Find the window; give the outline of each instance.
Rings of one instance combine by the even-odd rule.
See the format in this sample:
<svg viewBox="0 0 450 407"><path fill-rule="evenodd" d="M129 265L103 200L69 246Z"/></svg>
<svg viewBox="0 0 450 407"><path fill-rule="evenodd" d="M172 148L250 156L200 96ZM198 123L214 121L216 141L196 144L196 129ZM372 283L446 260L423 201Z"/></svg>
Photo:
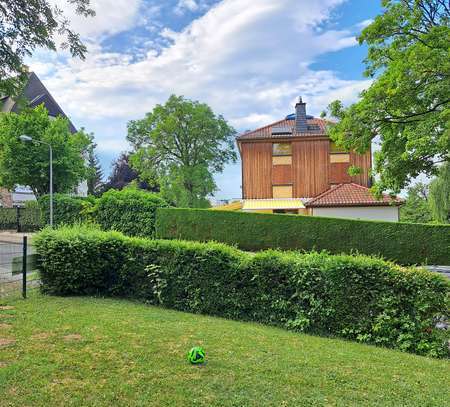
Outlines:
<svg viewBox="0 0 450 407"><path fill-rule="evenodd" d="M292 147L291 143L273 143L273 156L291 156L292 154Z"/></svg>
<svg viewBox="0 0 450 407"><path fill-rule="evenodd" d="M289 156L273 156L272 159L272 164L275 165L291 165L292 163L292 156L288 155Z"/></svg>
<svg viewBox="0 0 450 407"><path fill-rule="evenodd" d="M273 191L273 198L292 198L293 196L293 190L292 185L277 185L279 186L274 186L272 187Z"/></svg>
<svg viewBox="0 0 450 407"><path fill-rule="evenodd" d="M350 161L350 155L347 153L336 153L334 154L330 154L330 163L349 163Z"/></svg>
<svg viewBox="0 0 450 407"><path fill-rule="evenodd" d="M294 209L277 209L273 210L273 213L278 214L297 214L299 213L298 210Z"/></svg>

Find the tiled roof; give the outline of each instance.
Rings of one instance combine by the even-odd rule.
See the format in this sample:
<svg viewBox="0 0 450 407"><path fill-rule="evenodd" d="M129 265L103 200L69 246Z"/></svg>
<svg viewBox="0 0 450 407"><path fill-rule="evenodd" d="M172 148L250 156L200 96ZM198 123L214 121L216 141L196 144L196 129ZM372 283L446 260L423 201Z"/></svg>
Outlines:
<svg viewBox="0 0 450 407"><path fill-rule="evenodd" d="M376 199L370 192L369 188L353 183L345 183L334 186L306 203L306 207L330 207L353 206L379 206L400 205L404 202L401 198L395 197L393 198L388 195L383 195L381 199Z"/></svg>
<svg viewBox="0 0 450 407"><path fill-rule="evenodd" d="M256 139L267 138L286 138L286 134L272 134L272 129L281 127L285 128L289 128L295 131L295 119L284 119L268 125L252 131L247 132L242 134L237 137L238 140ZM291 134L294 136L322 136L326 135L326 127L327 121L323 119L317 118L307 118L307 124L309 128L308 132L304 133L297 133Z"/></svg>

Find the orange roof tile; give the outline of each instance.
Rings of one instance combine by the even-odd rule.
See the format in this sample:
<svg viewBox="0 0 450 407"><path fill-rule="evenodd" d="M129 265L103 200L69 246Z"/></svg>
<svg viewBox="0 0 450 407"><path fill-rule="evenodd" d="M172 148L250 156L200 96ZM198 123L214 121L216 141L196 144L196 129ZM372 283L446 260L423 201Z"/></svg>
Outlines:
<svg viewBox="0 0 450 407"><path fill-rule="evenodd" d="M380 199L376 199L372 194L369 188L353 183L343 183L333 187L319 195L305 204L308 207L330 207L353 206L377 206L400 205L404 202L400 197L393 197L384 194Z"/></svg>

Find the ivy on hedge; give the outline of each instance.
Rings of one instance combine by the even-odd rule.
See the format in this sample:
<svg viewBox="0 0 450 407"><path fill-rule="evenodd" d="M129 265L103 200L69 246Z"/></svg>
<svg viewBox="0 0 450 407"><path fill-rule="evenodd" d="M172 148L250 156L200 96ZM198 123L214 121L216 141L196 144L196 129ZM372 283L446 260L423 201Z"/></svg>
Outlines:
<svg viewBox="0 0 450 407"><path fill-rule="evenodd" d="M357 252L369 255L376 255L403 264L431 264L450 265L450 225L432 225L374 221L366 221L306 216L294 216L193 209L163 208L157 210L156 237L166 239L180 239L200 241L216 241L236 245L243 250L255 251L269 248L289 250L326 250L332 253L348 253Z"/></svg>
<svg viewBox="0 0 450 407"><path fill-rule="evenodd" d="M434 327L434 318L445 313L449 283L440 276L421 269L404 268L382 260L365 256L336 255L314 252L306 254L269 250L253 254L219 243L203 243L172 240L154 240L127 237L117 232L104 232L84 227L55 230L46 229L37 236L35 243L40 261L42 288L45 292L58 295L99 295L131 298L179 310L276 325L297 331L339 336L350 339L432 356L445 356L449 350L439 332Z"/></svg>
<svg viewBox="0 0 450 407"><path fill-rule="evenodd" d="M93 217L96 223L104 230L114 230L119 231L131 236L142 236L153 237L155 229L155 212L158 207L164 207L168 206L165 200L156 194L137 189L130 188L119 191L112 189L104 193L97 201L93 213Z"/></svg>

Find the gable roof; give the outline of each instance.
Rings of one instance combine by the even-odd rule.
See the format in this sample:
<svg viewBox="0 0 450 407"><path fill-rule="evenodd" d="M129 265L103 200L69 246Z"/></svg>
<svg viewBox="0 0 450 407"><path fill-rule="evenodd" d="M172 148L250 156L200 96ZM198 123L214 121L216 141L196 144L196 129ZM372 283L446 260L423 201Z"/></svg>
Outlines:
<svg viewBox="0 0 450 407"><path fill-rule="evenodd" d="M383 194L381 199L376 199L372 194L369 188L353 183L343 183L333 187L319 195L305 204L308 207L325 207L358 206L381 206L400 205L404 202L401 198L397 197L392 198L390 195Z"/></svg>
<svg viewBox="0 0 450 407"><path fill-rule="evenodd" d="M68 119L69 123L69 128L72 133L78 132L73 124L61 108L53 97L34 72L30 72L28 80L22 92L21 97L26 99L30 108L33 108L41 104L45 106L48 111L50 116L54 117L61 116ZM11 112L18 113L20 109L20 103L9 96L4 96L0 99L3 104L1 108L3 112Z"/></svg>
<svg viewBox="0 0 450 407"><path fill-rule="evenodd" d="M252 131L249 131L238 136L237 139L239 141L244 140L274 138L283 138L295 136L326 136L326 126L328 122L324 119L307 116L308 132L300 133L295 132L295 115L291 115L286 118L257 129ZM289 129L292 134L281 133L273 134L273 129L282 128Z"/></svg>

